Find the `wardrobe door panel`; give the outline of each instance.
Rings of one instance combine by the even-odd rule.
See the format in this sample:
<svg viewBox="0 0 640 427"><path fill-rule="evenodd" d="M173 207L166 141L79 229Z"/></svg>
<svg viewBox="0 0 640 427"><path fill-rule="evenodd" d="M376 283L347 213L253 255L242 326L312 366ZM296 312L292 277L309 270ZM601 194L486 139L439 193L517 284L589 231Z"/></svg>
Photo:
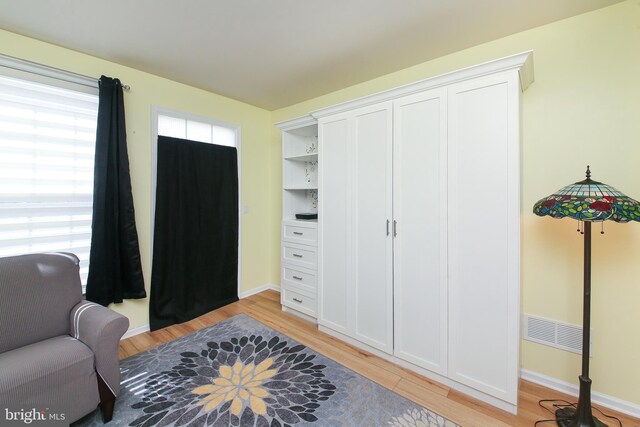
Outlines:
<svg viewBox="0 0 640 427"><path fill-rule="evenodd" d="M442 89L405 97L394 102L393 183L393 204L394 218L397 222L397 235L394 240L394 355L429 370L446 375L447 365L447 268L446 260L447 245L447 187L446 164L447 158L446 119L446 90Z"/></svg>
<svg viewBox="0 0 640 427"><path fill-rule="evenodd" d="M353 117L353 150L354 160L352 164L353 212L352 216L353 238L352 260L354 268L354 338L385 352L392 353L393 349L392 302L392 252L391 224L387 235L387 221L392 219L392 150L392 120L391 102L355 110Z"/></svg>
<svg viewBox="0 0 640 427"><path fill-rule="evenodd" d="M319 288L319 324L343 333L348 333L348 316L350 300L349 290L351 286L349 263L351 257L350 240L351 206L350 181L350 145L348 141L348 119L343 117L320 120L319 125L319 194L319 222L318 226L319 240L318 272Z"/></svg>
<svg viewBox="0 0 640 427"><path fill-rule="evenodd" d="M514 71L454 85L449 88L449 354L449 375L452 379L512 403L517 403L519 281L519 97L518 74Z"/></svg>

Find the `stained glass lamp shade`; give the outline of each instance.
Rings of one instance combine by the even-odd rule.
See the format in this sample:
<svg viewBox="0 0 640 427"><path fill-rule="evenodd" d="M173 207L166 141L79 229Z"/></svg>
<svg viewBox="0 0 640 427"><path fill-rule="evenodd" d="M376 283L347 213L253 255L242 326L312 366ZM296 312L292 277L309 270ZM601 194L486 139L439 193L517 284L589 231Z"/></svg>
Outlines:
<svg viewBox="0 0 640 427"><path fill-rule="evenodd" d="M625 195L613 187L603 183L592 180L589 166L587 166L586 179L566 186L555 193L538 201L534 206L533 211L537 216L550 216L554 218L570 217L584 223L584 281L583 304L582 372L579 378L580 389L577 409L570 406L559 408L556 412L556 420L559 426L581 426L597 427L606 425L593 416L591 408L591 380L589 376L590 320L591 290L591 223L610 220L622 223L633 221L640 221L640 202Z"/></svg>
<svg viewBox="0 0 640 427"><path fill-rule="evenodd" d="M609 220L619 222L640 221L640 202L625 195L613 187L603 183L591 180L589 167L587 167L586 179L566 186L555 193L539 201L534 205L533 212L540 216L550 216L556 218L570 217L579 221L599 222Z"/></svg>

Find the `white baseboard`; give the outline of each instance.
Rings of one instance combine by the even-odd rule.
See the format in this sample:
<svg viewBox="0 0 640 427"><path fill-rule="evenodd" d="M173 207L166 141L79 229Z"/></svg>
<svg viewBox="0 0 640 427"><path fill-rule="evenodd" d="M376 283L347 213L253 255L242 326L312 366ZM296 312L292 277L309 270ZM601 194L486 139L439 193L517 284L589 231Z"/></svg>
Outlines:
<svg viewBox="0 0 640 427"><path fill-rule="evenodd" d="M279 292L280 290L279 286L272 284L268 283L258 287L245 292L239 294L240 299L246 298L252 295L262 292L266 290L273 290ZM135 328L130 329L125 333L121 339L126 339L142 333L150 331L150 325L146 324Z"/></svg>
<svg viewBox="0 0 640 427"><path fill-rule="evenodd" d="M579 392L578 386L573 384L562 381L548 376L524 369L521 369L521 378L528 381L577 397ZM618 398L601 393L592 391L591 398L593 403L597 404L622 413L635 417L640 418L640 405L635 404Z"/></svg>
<svg viewBox="0 0 640 427"><path fill-rule="evenodd" d="M150 326L151 325L147 324L138 327L129 329L122 337L121 340L124 339L129 338L142 333L150 331Z"/></svg>
<svg viewBox="0 0 640 427"><path fill-rule="evenodd" d="M268 283L255 288L238 294L240 300L267 290L273 290L279 292L280 292L280 287L274 284Z"/></svg>

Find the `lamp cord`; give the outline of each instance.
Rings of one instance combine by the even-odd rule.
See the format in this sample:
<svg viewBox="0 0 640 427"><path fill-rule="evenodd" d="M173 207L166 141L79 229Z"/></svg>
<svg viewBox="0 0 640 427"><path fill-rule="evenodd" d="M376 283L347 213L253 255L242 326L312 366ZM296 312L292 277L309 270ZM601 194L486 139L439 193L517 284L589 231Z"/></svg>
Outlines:
<svg viewBox="0 0 640 427"><path fill-rule="evenodd" d="M577 404L568 402L568 401L560 399L543 399L538 401L539 407L541 407L551 414L555 415L555 414L555 410L569 407L571 407L577 410ZM622 423L620 419L614 416L605 413L596 407L592 406L592 410L594 410L604 417L610 419L617 421L619 427L622 427ZM555 423L557 421L555 417L554 419L549 419L539 420L534 423L534 426L545 423L553 422ZM555 409L554 411L543 404L553 402L551 406Z"/></svg>

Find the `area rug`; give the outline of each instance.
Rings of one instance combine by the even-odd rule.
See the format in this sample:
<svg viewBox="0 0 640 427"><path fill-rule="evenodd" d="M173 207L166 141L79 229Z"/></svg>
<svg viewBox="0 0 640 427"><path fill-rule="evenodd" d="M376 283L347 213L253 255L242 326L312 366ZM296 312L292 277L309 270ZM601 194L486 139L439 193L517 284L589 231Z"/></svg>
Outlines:
<svg viewBox="0 0 640 427"><path fill-rule="evenodd" d="M209 327L121 361L122 389L116 403L113 419L108 425L121 426L233 426L278 427L307 425L320 426L401 426L456 427L455 423L400 396L260 323L250 317L241 314ZM102 426L101 414L97 411L76 422L74 426Z"/></svg>

